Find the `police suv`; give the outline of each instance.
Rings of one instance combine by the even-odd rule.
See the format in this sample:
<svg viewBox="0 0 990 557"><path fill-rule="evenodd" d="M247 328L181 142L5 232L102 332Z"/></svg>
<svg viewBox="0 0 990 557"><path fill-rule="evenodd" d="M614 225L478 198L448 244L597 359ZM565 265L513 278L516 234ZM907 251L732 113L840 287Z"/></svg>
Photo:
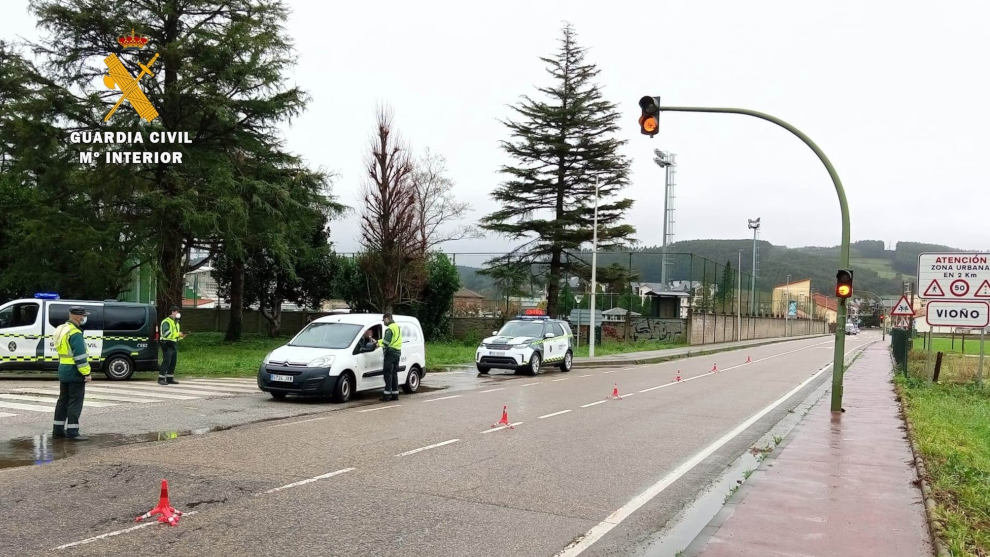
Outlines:
<svg viewBox="0 0 990 557"><path fill-rule="evenodd" d="M568 322L550 318L545 315L522 315L505 323L498 332L492 332L495 336L484 339L476 352L476 367L483 375L493 368L527 372L532 375L539 374L542 365L556 363L562 371L567 372L571 370L573 363L573 337Z"/></svg>
<svg viewBox="0 0 990 557"><path fill-rule="evenodd" d="M126 380L136 371L158 370L158 335L157 312L152 305L111 301L60 300L57 294L39 293L32 299L19 299L0 305L0 370L36 370L55 371L59 365L53 339L54 329L68 320L70 306L83 306L89 313L86 324L81 327L85 339L91 366L94 370L102 370L110 380Z"/></svg>

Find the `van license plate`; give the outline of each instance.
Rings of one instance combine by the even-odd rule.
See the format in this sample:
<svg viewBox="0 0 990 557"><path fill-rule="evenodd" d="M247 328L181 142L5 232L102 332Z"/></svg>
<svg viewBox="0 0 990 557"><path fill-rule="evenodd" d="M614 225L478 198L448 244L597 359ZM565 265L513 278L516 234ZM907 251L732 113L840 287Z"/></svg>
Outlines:
<svg viewBox="0 0 990 557"><path fill-rule="evenodd" d="M502 357L506 356L507 353L503 351L492 351L490 354L497 357Z"/></svg>
<svg viewBox="0 0 990 557"><path fill-rule="evenodd" d="M289 382L289 383L293 382L293 376L271 374L271 381L284 382Z"/></svg>

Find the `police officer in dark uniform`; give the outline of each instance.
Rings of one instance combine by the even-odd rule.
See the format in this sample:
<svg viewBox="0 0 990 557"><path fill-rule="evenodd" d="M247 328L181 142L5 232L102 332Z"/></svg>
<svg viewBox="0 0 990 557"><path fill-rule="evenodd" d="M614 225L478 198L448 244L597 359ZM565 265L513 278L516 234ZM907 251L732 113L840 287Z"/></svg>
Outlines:
<svg viewBox="0 0 990 557"><path fill-rule="evenodd" d="M56 328L53 336L54 343L59 359L58 374L60 382L60 392L56 405L53 426L53 438L66 438L78 441L87 439L79 434L79 419L82 411L85 391L85 383L92 379L85 341L81 328L86 323L88 312L81 306L70 307L68 321Z"/></svg>

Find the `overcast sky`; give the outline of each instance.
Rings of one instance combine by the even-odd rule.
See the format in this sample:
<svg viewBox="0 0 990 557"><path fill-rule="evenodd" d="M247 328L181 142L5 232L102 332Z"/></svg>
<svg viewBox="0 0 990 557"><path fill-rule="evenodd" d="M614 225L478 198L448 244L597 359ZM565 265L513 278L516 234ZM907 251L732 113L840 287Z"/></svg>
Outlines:
<svg viewBox="0 0 990 557"><path fill-rule="evenodd" d="M663 113L659 133L653 140L638 133L638 99L645 94L662 96L664 104L745 107L774 114L803 130L827 152L844 183L851 208L852 240L921 241L977 249L990 249L990 193L984 173L990 123L987 69L989 4L981 2L832 1L828 2L621 2L504 0L496 3L379 0L374 2L292 1L286 32L294 38L299 63L292 78L313 97L307 111L286 128L288 146L311 164L336 173L335 192L343 203L359 208L365 158L378 104L391 105L399 132L415 150L429 148L447 157L457 196L473 205L472 221L492 209L488 195L499 182L498 166L509 161L497 145L507 134L499 119L509 116L507 106L549 81L539 57L555 53L563 20L573 23L590 62L598 64L603 92L623 113L621 136L633 165L628 196L636 200L628 216L642 244L660 243L663 174L651 161L653 148L668 150L679 156L675 239L747 238L746 218L763 217L762 239L789 246L838 244L840 237L838 201L827 174L812 152L788 132L764 121L741 116ZM25 0L5 0L0 37L38 37ZM359 233L357 212L334 226L333 239L339 252L357 250ZM446 251L505 251L505 239L488 237L446 245Z"/></svg>

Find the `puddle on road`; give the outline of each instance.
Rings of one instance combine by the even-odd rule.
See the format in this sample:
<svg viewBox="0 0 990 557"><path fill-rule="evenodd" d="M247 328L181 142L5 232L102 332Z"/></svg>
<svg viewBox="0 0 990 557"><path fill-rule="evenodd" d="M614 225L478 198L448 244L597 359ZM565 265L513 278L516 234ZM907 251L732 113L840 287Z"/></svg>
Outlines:
<svg viewBox="0 0 990 557"><path fill-rule="evenodd" d="M165 441L185 436L198 435L229 429L229 426L216 426L207 428L200 428L182 431L168 431L126 435L115 433L89 434L86 441L77 441L61 438L56 439L47 433L0 442L0 469L24 466L48 464L58 459L67 458L87 449L150 442Z"/></svg>

